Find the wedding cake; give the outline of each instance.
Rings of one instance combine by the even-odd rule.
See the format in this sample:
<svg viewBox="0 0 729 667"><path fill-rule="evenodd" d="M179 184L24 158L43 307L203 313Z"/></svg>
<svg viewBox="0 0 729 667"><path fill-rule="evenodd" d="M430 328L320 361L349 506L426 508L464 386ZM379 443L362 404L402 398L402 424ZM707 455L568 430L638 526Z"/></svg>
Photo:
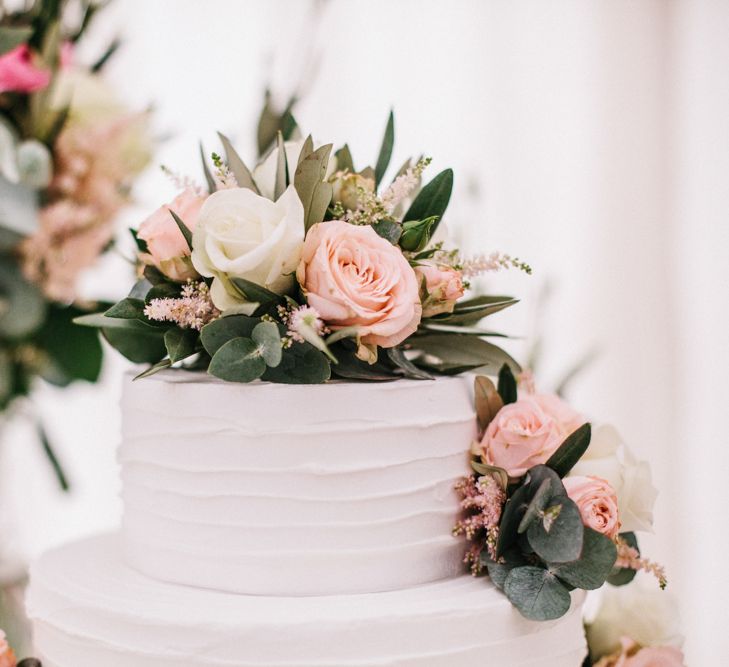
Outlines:
<svg viewBox="0 0 729 667"><path fill-rule="evenodd" d="M464 572L464 542L450 534L460 509L453 485L469 471L468 445L477 436L471 377L442 378L429 382L402 379L391 383L331 383L306 387L266 383L231 385L202 374L166 371L144 381L125 383L123 399L123 437L119 455L122 469L124 512L122 534L93 537L48 553L33 568L29 602L38 656L46 667L129 667L198 666L263 667L500 666L580 667L586 651L580 610L583 592L574 592L571 610L556 621L540 622L524 619L497 588Z"/></svg>

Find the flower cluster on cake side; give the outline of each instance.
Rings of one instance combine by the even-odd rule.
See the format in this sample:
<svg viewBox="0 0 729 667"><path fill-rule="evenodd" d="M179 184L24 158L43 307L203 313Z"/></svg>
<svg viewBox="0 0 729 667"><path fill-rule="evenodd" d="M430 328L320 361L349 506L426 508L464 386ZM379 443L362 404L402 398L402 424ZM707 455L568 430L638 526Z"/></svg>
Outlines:
<svg viewBox="0 0 729 667"><path fill-rule="evenodd" d="M37 376L62 387L75 380L96 381L101 367L102 349L97 336L72 326L73 317L98 310L98 305L85 303L78 295L79 276L113 245L115 215L128 200L130 183L150 159L146 113L132 113L122 105L101 78L102 69L119 45L113 42L94 63L84 64L77 56L77 45L86 35L100 7L94 3L81 3L80 13L55 0L40 0L30 3L13 3L24 8L0 11L0 291L3 297L0 312L0 410L6 409L17 398L29 394Z"/></svg>
<svg viewBox="0 0 729 667"><path fill-rule="evenodd" d="M562 617L571 608L571 590L595 590L607 583L610 589L630 584L641 570L655 577L659 589L665 589L667 582L663 567L641 555L636 533L652 530L654 503L657 493L652 484L649 464L635 457L612 426L602 424L593 430L591 424L557 395L537 392L532 374L523 371L518 380L507 365L502 366L496 385L486 376L475 377L475 401L480 437L471 445L473 474L462 479L457 485L463 513L452 530L456 536L464 535L470 544L464 559L474 575L487 575L527 619L546 621ZM663 664L680 667L684 661L678 645L655 643L651 637L632 637L630 625L616 629L621 613L607 621L609 605L604 603L602 613L588 626L593 664L603 667L633 667ZM643 604L651 593L633 596L633 603ZM665 641L681 644L676 634Z"/></svg>
<svg viewBox="0 0 729 667"><path fill-rule="evenodd" d="M528 265L501 253L468 257L447 242L442 220L451 196L453 172L447 168L422 186L429 159L407 160L388 183L384 181L394 145L394 121L391 113L375 166L356 167L347 144L334 153L332 143L317 147L310 136L302 140L290 112L280 117L256 167L249 169L226 137L220 134L226 157L202 155L206 187L171 173L183 190L173 201L157 210L134 231L139 277L129 296L102 314L77 320L81 324L99 327L110 344L133 361L153 364L146 374L181 363L229 381L248 382L261 378L270 382L321 383L331 379L386 380L401 377L427 379L434 373L450 374L487 366L495 372L506 362L517 371L517 363L492 341L497 334L477 327L480 320L517 302L511 297L481 295L466 297L470 277L510 266L530 272ZM261 122L272 116L268 108Z"/></svg>

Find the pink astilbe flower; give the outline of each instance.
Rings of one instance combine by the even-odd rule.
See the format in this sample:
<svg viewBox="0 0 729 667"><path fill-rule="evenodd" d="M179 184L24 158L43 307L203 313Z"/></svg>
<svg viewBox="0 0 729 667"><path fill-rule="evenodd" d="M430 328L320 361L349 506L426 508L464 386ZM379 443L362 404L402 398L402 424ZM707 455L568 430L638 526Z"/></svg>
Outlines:
<svg viewBox="0 0 729 667"><path fill-rule="evenodd" d="M460 259L461 270L465 278L472 278L485 273L498 271L503 269L516 268L523 271L528 274L532 273L531 267L517 258L512 257L508 254L497 252L493 252L488 255L478 255L473 257Z"/></svg>
<svg viewBox="0 0 729 667"><path fill-rule="evenodd" d="M499 524L506 497L505 491L498 481L490 474L476 478L472 476L466 477L459 481L455 488L461 497L461 507L467 515L458 521L453 529L453 535L458 536L463 535L474 543L465 555L464 561L469 564L473 573L477 574L481 571L480 556L482 551L486 549L491 559L496 561L496 546L498 538Z"/></svg>
<svg viewBox="0 0 729 667"><path fill-rule="evenodd" d="M48 189L48 197L51 203L40 211L38 230L20 244L19 249L24 275L40 287L50 299L61 302L72 302L76 295L76 285L79 274L94 263L114 237L114 217L127 201L128 184L131 178L144 165L126 158L126 143L133 128L140 120L140 116L129 116L95 126L70 124L59 136L54 147L54 177Z"/></svg>
<svg viewBox="0 0 729 667"><path fill-rule="evenodd" d="M664 590L667 585L667 579L664 567L641 556L637 549L631 546L619 536L615 539L618 555L616 562L616 567L646 572L653 575L658 581L660 588Z"/></svg>
<svg viewBox="0 0 729 667"><path fill-rule="evenodd" d="M207 284L202 282L189 282L183 286L180 298L160 298L152 299L143 312L149 320L173 322L183 329L201 330L204 325L220 316L220 312L215 307L211 301Z"/></svg>
<svg viewBox="0 0 729 667"><path fill-rule="evenodd" d="M51 78L50 70L37 67L34 63L34 56L27 44L23 44L0 56L0 93L10 92L31 93L44 89L49 85Z"/></svg>
<svg viewBox="0 0 729 667"><path fill-rule="evenodd" d="M416 165L407 169L404 173L400 174L384 192L380 198L382 204L386 211L391 212L408 197L410 196L420 183L423 172L430 163L431 158L425 158L418 161Z"/></svg>

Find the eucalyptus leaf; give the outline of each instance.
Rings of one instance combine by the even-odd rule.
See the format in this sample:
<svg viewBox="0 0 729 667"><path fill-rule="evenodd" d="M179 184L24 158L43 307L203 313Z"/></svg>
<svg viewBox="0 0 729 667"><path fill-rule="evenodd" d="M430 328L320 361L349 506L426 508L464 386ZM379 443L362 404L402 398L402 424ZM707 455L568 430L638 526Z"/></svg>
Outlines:
<svg viewBox="0 0 729 667"><path fill-rule="evenodd" d="M580 512L576 504L565 495L555 500L553 505L545 509L545 518L531 523L526 533L529 543L536 553L545 561L551 563L561 563L570 562L578 559L583 548L584 534L582 519Z"/></svg>
<svg viewBox="0 0 729 667"><path fill-rule="evenodd" d="M148 323L135 319L112 318L108 317L103 313L94 313L75 317L73 321L76 325L93 328L123 330L133 332L145 332L157 335L161 338L163 335L163 330Z"/></svg>
<svg viewBox="0 0 729 667"><path fill-rule="evenodd" d="M516 543L518 536L518 528L530 500L530 490L528 485L521 485L516 490L507 501L503 510L499 527L499 533L496 550L497 556L502 556L512 545Z"/></svg>
<svg viewBox="0 0 729 667"><path fill-rule="evenodd" d="M232 315L215 319L202 327L200 334L201 343L209 355L213 357L218 350L226 343L232 339L241 337L250 338L255 327L260 323L260 319L242 315Z"/></svg>
<svg viewBox="0 0 729 667"><path fill-rule="evenodd" d="M141 299L127 297L110 308L104 313L105 318L118 319L134 319L145 320L144 314L145 302Z"/></svg>
<svg viewBox="0 0 729 667"><path fill-rule="evenodd" d="M591 425L587 423L581 426L568 436L565 440L549 459L546 464L550 468L556 472L561 478L567 475L586 452L589 446L591 439Z"/></svg>
<svg viewBox="0 0 729 667"><path fill-rule="evenodd" d="M489 424L503 406L503 402L491 380L485 376L480 375L475 377L474 384L475 404L479 429L482 434L485 431Z"/></svg>
<svg viewBox="0 0 729 667"><path fill-rule="evenodd" d="M552 488L550 479L544 479L538 487L536 492L532 498L519 524L517 531L519 533L524 533L532 523L538 520L552 498Z"/></svg>
<svg viewBox="0 0 729 667"><path fill-rule="evenodd" d="M101 330L103 336L107 342L126 358L135 363L156 363L166 355L166 350L163 331L146 325L136 320L129 320L106 318L110 325Z"/></svg>
<svg viewBox="0 0 729 667"><path fill-rule="evenodd" d="M448 206L453 186L453 169L446 169L437 175L434 179L424 186L415 199L404 216L403 222L414 220L422 220L432 217L437 218L431 229L431 234L435 232Z"/></svg>
<svg viewBox="0 0 729 667"><path fill-rule="evenodd" d="M319 384L325 382L330 378L331 372L330 364L325 355L308 343L295 343L289 348L283 349L281 361L275 368L268 367L263 376L264 380L281 383L296 384Z"/></svg>
<svg viewBox="0 0 729 667"><path fill-rule="evenodd" d="M212 357L208 370L210 374L227 381L247 383L261 377L266 370L266 363L262 355L260 345L250 338L238 337L228 341L219 348Z"/></svg>
<svg viewBox="0 0 729 667"><path fill-rule="evenodd" d="M518 398L517 383L513 373L509 365L504 364L499 371L498 382L498 392L502 400L505 405L516 402Z"/></svg>
<svg viewBox="0 0 729 667"><path fill-rule="evenodd" d="M35 233L38 228L38 193L34 189L19 183L12 183L0 175L0 227L21 237L25 237Z"/></svg>
<svg viewBox="0 0 729 667"><path fill-rule="evenodd" d="M43 325L48 307L45 299L37 287L24 279L21 271L14 258L6 255L0 255L0 337L14 339L23 338L36 331Z"/></svg>
<svg viewBox="0 0 729 667"><path fill-rule="evenodd" d="M514 567L505 579L503 589L507 597L517 608L523 616L531 620L540 621L554 620L565 615L570 608L571 602L571 597L569 592L555 576L543 568L532 566Z"/></svg>
<svg viewBox="0 0 729 667"><path fill-rule="evenodd" d="M282 341L278 326L274 322L264 321L256 325L252 332L251 338L259 345L262 356L267 366L274 368L280 364L282 357Z"/></svg>
<svg viewBox="0 0 729 667"><path fill-rule="evenodd" d="M169 209L169 211L182 235L184 238L189 250L192 251L192 233L190 229L173 210Z"/></svg>
<svg viewBox="0 0 729 667"><path fill-rule="evenodd" d="M375 182L376 188L380 184L390 162L394 144L394 115L392 110L389 115L381 146L375 168Z"/></svg>
<svg viewBox="0 0 729 667"><path fill-rule="evenodd" d="M175 298L180 298L181 284L165 282L150 287L144 295L143 298L148 305L153 299ZM149 283L145 278L145 282Z"/></svg>
<svg viewBox="0 0 729 667"><path fill-rule="evenodd" d="M198 332L192 329L182 329L178 327L173 327L166 331L164 335L165 346L171 362L175 363L191 356L196 352L196 348L199 337Z"/></svg>
<svg viewBox="0 0 729 667"><path fill-rule="evenodd" d="M522 552L517 548L512 548L502 555L498 562L494 562L488 555L488 551L484 550L481 555L480 563L482 567L486 567L490 578L496 587L502 590L506 579L510 571L515 568L527 565L528 563Z"/></svg>
<svg viewBox="0 0 729 667"><path fill-rule="evenodd" d="M578 560L572 562L550 567L551 571L562 580L575 587L585 590L595 590L602 586L610 575L617 558L617 550L613 540L588 527L584 527L584 540L582 552Z"/></svg>
<svg viewBox="0 0 729 667"><path fill-rule="evenodd" d="M260 195L260 193L250 171L236 151L227 137L221 133L217 133L220 139L226 154L226 161L229 168L235 177L239 187L247 188Z"/></svg>

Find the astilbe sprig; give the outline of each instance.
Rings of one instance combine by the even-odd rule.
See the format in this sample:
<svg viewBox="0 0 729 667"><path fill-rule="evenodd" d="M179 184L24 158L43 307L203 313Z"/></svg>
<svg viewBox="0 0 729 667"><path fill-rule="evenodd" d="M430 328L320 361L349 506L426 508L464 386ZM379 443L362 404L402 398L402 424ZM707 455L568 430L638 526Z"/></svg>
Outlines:
<svg viewBox="0 0 729 667"><path fill-rule="evenodd" d="M618 536L615 540L618 553L616 564L617 567L639 571L644 571L654 576L657 580L661 589L665 589L668 583L665 568L661 565L641 556L638 550L630 545L622 538Z"/></svg>
<svg viewBox="0 0 729 667"><path fill-rule="evenodd" d="M151 300L144 310L144 314L148 319L156 321L167 321L175 323L181 328L199 330L206 324L220 316L220 311L214 306L210 297L208 285L204 282L189 281L182 288L180 298L156 298Z"/></svg>
<svg viewBox="0 0 729 667"><path fill-rule="evenodd" d="M497 252L493 252L487 255L483 254L467 258L461 258L460 262L461 268L464 278L472 278L487 272L495 272L503 269L516 268L531 276L532 270L531 266L517 258L504 253Z"/></svg>
<svg viewBox="0 0 729 667"><path fill-rule="evenodd" d="M462 478L456 485L455 489L461 498L461 507L466 515L456 523L452 531L455 536L464 536L474 544L467 552L464 560L470 567L473 574L478 575L481 570L481 552L486 549L491 560L496 560L496 548L499 532L499 524L506 499L506 492L496 478L490 475L477 477L471 476Z"/></svg>

